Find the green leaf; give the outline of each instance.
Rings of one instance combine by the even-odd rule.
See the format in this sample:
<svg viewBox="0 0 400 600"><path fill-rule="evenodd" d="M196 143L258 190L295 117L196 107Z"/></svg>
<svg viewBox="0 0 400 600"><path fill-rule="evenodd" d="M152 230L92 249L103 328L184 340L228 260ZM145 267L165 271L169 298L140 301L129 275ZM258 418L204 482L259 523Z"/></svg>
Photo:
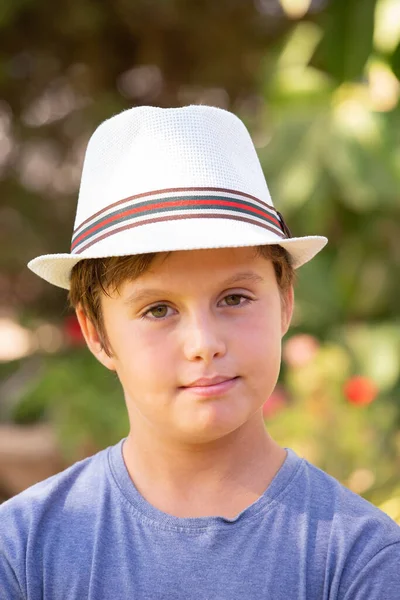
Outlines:
<svg viewBox="0 0 400 600"><path fill-rule="evenodd" d="M324 35L311 60L311 65L329 74L339 83L357 80L362 77L364 68L373 47L374 14L377 0L334 0L322 17L322 24L324 31Z"/></svg>
<svg viewBox="0 0 400 600"><path fill-rule="evenodd" d="M391 67L395 76L399 79L400 79L400 41L393 53L391 59Z"/></svg>

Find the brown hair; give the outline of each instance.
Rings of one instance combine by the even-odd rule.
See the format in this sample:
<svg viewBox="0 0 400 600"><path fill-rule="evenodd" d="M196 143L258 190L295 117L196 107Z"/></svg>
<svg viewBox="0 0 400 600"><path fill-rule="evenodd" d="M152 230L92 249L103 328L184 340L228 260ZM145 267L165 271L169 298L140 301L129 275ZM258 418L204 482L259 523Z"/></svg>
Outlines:
<svg viewBox="0 0 400 600"><path fill-rule="evenodd" d="M136 279L148 269L157 253L149 253L140 255L87 259L81 260L72 269L70 280L69 303L75 310L79 305L95 327L99 335L104 351L110 356L110 346L106 331L101 308L101 294L109 295L117 290L124 281ZM263 245L256 248L257 254L272 261L281 296L284 301L288 289L294 283L295 273L289 253L282 247L278 245Z"/></svg>

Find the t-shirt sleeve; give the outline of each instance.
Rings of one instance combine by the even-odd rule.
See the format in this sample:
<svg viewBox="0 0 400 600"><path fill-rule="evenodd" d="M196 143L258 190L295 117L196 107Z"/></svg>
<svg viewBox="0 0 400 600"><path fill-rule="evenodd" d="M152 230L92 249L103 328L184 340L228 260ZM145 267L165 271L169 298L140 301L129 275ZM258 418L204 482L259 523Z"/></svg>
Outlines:
<svg viewBox="0 0 400 600"><path fill-rule="evenodd" d="M0 600L7 600L11 599L16 600L24 600L24 597L21 591L16 575L3 550L0 542Z"/></svg>
<svg viewBox="0 0 400 600"><path fill-rule="evenodd" d="M378 552L353 579L351 583L343 592L340 596L341 600L400 600L400 541L389 545Z"/></svg>
<svg viewBox="0 0 400 600"><path fill-rule="evenodd" d="M23 578L26 571L25 564L27 530L29 526L26 511L22 511L17 496L15 498L3 504L0 508L0 600L25 600L26 596L22 586L24 585Z"/></svg>

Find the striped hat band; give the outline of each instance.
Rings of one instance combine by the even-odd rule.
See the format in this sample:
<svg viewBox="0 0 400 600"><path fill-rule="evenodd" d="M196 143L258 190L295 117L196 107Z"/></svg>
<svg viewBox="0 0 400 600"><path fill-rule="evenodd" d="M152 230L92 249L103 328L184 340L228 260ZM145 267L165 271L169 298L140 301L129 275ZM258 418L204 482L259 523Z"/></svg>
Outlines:
<svg viewBox="0 0 400 600"><path fill-rule="evenodd" d="M72 254L79 254L103 239L124 230L152 223L171 220L209 218L231 219L253 224L273 232L281 239L290 238L291 234L281 214L271 205L249 194L235 190L220 188L189 187L159 190L135 195L113 203L99 211L84 221L74 230L72 239L71 250Z"/></svg>

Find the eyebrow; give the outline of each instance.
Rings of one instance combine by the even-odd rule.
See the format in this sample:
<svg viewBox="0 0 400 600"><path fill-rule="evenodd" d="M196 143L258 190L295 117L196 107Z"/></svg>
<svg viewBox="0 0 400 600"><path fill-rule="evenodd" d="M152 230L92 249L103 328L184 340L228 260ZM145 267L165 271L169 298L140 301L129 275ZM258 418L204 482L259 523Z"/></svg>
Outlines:
<svg viewBox="0 0 400 600"><path fill-rule="evenodd" d="M246 271L244 272L240 272L234 275L226 280L222 283L223 286L227 286L243 281L249 281L255 283L260 283L265 280L259 275L252 271Z"/></svg>
<svg viewBox="0 0 400 600"><path fill-rule="evenodd" d="M169 293L164 289L146 289L139 292L133 292L124 302L125 305L130 305L136 302L141 302L155 297L156 296L162 298Z"/></svg>
<svg viewBox="0 0 400 600"><path fill-rule="evenodd" d="M129 305L136 302L141 302L158 296L160 299L172 293L165 289L148 288L139 292L133 292L124 302L125 305ZM252 271L238 272L221 283L221 287L227 287L237 283L245 281L255 283L260 283L265 280L259 275Z"/></svg>

